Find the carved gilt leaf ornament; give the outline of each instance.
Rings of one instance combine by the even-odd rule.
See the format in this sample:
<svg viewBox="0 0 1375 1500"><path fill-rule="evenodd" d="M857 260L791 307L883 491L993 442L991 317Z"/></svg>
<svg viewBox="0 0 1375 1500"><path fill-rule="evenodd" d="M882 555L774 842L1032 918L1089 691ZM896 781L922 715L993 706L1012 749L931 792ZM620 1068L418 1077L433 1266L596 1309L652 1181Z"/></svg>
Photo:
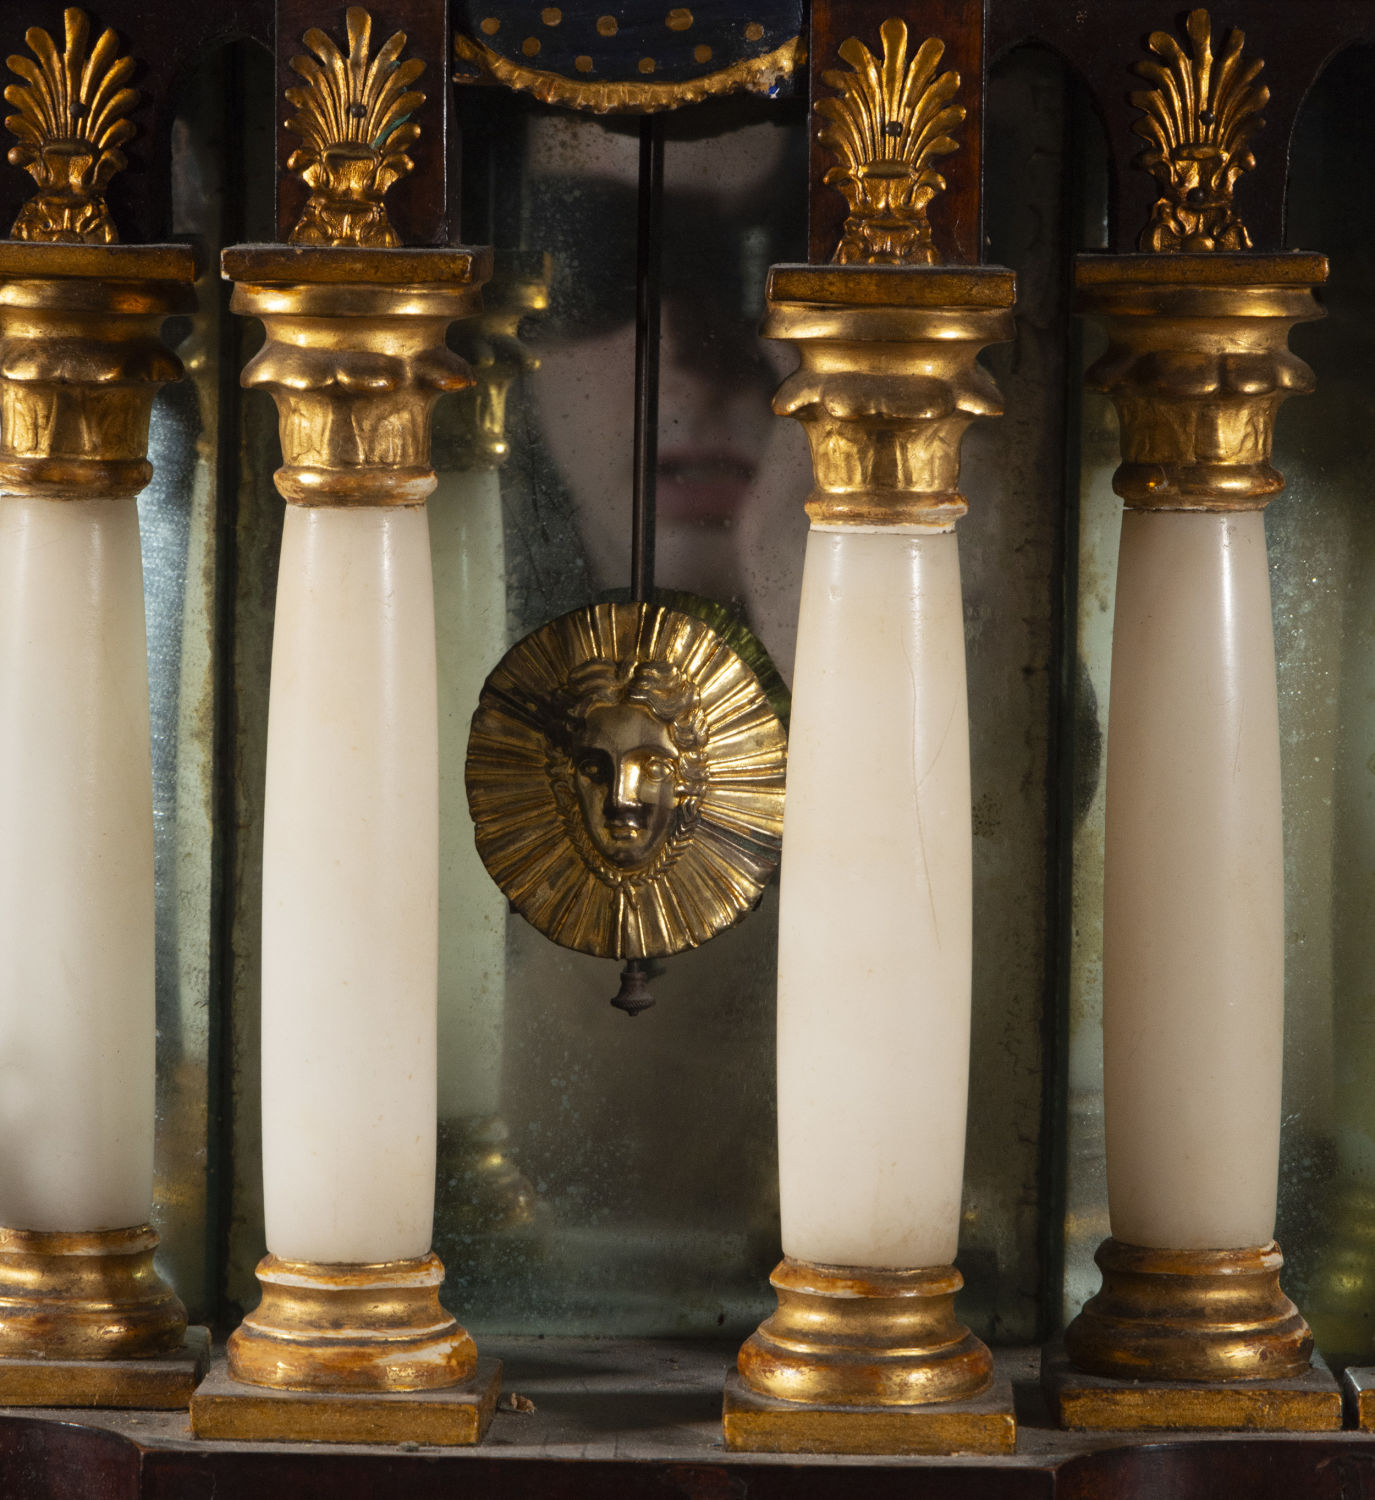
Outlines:
<svg viewBox="0 0 1375 1500"><path fill-rule="evenodd" d="M1155 177L1162 190L1138 243L1142 251L1189 252L1240 251L1251 249L1251 240L1232 203L1237 179L1256 164L1247 143L1264 124L1261 113L1269 99L1268 88L1255 82L1264 66L1262 59L1243 64L1244 32L1233 28L1219 59L1213 56L1210 13L1197 8L1186 18L1189 54L1170 33L1152 32L1147 44L1161 61L1140 61L1133 68L1154 87L1131 94L1131 103L1143 112L1131 128L1148 143L1136 162Z"/></svg>
<svg viewBox="0 0 1375 1500"><path fill-rule="evenodd" d="M478 852L497 885L531 924L560 945L611 959L660 957L702 944L752 911L779 860L786 754L784 730L757 675L715 630L695 616L648 603L587 606L546 624L512 648L487 679L473 721L465 775Z"/></svg>
<svg viewBox="0 0 1375 1500"><path fill-rule="evenodd" d="M934 245L928 217L929 204L947 185L933 163L958 149L953 133L965 119L964 107L951 102L961 83L957 71L937 72L945 48L940 39L926 38L908 63L908 28L902 20L890 17L879 29L884 51L881 62L854 36L842 44L838 53L852 71L831 70L822 74L822 82L837 93L815 105L824 122L817 139L840 159L822 179L843 194L850 209L834 259L839 264L937 265L941 258Z"/></svg>
<svg viewBox="0 0 1375 1500"><path fill-rule="evenodd" d="M311 195L289 238L292 244L396 249L402 243L388 218L383 199L387 190L415 167L407 151L421 135L420 127L408 118L424 103L425 95L409 87L425 68L422 60L399 60L408 40L404 32L396 32L371 56L371 14L356 5L346 11L347 56L327 34L315 28L306 31L302 41L314 56L296 55L289 63L305 84L284 91L295 110L284 126L303 141L286 163L310 187Z"/></svg>
<svg viewBox="0 0 1375 1500"><path fill-rule="evenodd" d="M129 116L139 103L139 92L125 85L136 68L133 57L119 55L119 42L114 30L105 29L88 53L89 21L84 11L73 7L64 11L65 50L60 53L50 34L38 27L29 27L24 38L36 60L12 54L6 64L24 82L6 86L3 97L16 111L4 123L19 142L8 153L9 162L30 172L39 190L23 206L11 230L11 238L29 241L110 244L119 239L103 194L114 175L127 165L120 147L136 133Z"/></svg>

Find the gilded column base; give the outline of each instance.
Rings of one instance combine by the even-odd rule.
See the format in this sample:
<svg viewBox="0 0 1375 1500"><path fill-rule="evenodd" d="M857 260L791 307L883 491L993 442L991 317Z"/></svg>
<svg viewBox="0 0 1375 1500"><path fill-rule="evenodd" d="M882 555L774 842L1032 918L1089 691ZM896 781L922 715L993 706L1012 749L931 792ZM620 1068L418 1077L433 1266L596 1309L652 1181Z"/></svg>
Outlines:
<svg viewBox="0 0 1375 1500"><path fill-rule="evenodd" d="M190 1401L191 1429L195 1438L212 1441L418 1444L440 1446L472 1445L481 1441L493 1418L501 1389L501 1360L480 1356L464 1382L441 1389L339 1392L275 1389L243 1384L232 1377L224 1362L217 1361Z"/></svg>
<svg viewBox="0 0 1375 1500"><path fill-rule="evenodd" d="M1115 1379L1085 1373L1073 1366L1060 1346L1049 1347L1042 1356L1042 1384L1052 1420L1061 1428L1084 1431L1169 1431L1192 1430L1288 1432L1334 1432L1343 1427L1343 1400L1338 1384L1318 1355L1297 1375L1266 1379L1219 1381L1174 1381L1154 1379Z"/></svg>
<svg viewBox="0 0 1375 1500"><path fill-rule="evenodd" d="M1115 1379L1185 1381L1283 1380L1300 1375L1309 1367L1314 1342L1307 1324L1278 1284L1283 1258L1275 1242L1259 1247L1219 1250L1165 1250L1133 1246L1109 1237L1094 1256L1103 1274L1102 1287L1067 1328L1064 1347L1072 1364L1083 1372Z"/></svg>
<svg viewBox="0 0 1375 1500"><path fill-rule="evenodd" d="M158 1237L148 1225L102 1231L52 1232L0 1228L0 1359L95 1360L144 1359L181 1349L187 1325L185 1308L153 1266Z"/></svg>
<svg viewBox="0 0 1375 1500"><path fill-rule="evenodd" d="M265 1256L256 1271L263 1293L261 1303L228 1338L228 1376L243 1384L294 1391L357 1392L416 1392L456 1386L472 1377L478 1360L472 1338L438 1302L444 1271L439 1258L432 1253L420 1258L366 1265L327 1265Z"/></svg>
<svg viewBox="0 0 1375 1500"><path fill-rule="evenodd" d="M1346 1426L1365 1432L1375 1431L1375 1366L1351 1366L1344 1371L1342 1382L1346 1413Z"/></svg>
<svg viewBox="0 0 1375 1500"><path fill-rule="evenodd" d="M723 1422L728 1448L773 1452L910 1453L1010 1451L1016 1441L1010 1390L995 1390L992 1354L955 1317L953 1303L963 1279L954 1267L901 1271L819 1266L785 1258L770 1277L780 1306L742 1346L736 1375L727 1384Z"/></svg>
<svg viewBox="0 0 1375 1500"><path fill-rule="evenodd" d="M509 1234L534 1227L537 1217L537 1199L535 1189L506 1151L509 1129L499 1115L439 1121L437 1161L439 1184L436 1197L451 1206L446 1219L459 1234Z"/></svg>
<svg viewBox="0 0 1375 1500"><path fill-rule="evenodd" d="M1375 1338L1375 1191L1367 1184L1350 1181L1336 1185L1323 1217L1326 1238L1305 1304L1316 1343L1337 1363L1364 1364Z"/></svg>

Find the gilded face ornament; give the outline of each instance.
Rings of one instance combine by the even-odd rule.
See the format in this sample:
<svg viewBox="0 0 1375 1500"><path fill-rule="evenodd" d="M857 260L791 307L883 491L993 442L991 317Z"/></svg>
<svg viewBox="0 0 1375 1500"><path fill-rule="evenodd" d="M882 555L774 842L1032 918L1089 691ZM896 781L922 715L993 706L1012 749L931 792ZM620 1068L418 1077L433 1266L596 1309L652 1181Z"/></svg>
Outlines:
<svg viewBox="0 0 1375 1500"><path fill-rule="evenodd" d="M583 608L543 627L511 650L484 686L470 737L467 780L478 850L492 876L517 909L541 931L564 946L611 958L662 956L701 944L754 907L778 859L786 750L783 730L753 672L707 624L687 614L642 603Z"/></svg>

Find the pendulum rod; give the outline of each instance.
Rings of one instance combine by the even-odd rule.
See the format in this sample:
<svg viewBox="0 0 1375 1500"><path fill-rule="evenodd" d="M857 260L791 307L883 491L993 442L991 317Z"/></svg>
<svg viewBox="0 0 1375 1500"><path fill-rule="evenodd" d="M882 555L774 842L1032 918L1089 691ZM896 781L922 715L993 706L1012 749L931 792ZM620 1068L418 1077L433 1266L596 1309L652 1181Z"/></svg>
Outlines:
<svg viewBox="0 0 1375 1500"><path fill-rule="evenodd" d="M640 122L637 215L635 390L631 549L631 599L636 602L650 602L654 588L655 516L658 424L663 191L663 131L660 117L646 114ZM633 1017L655 1003L646 981L657 968L648 960L628 959L621 974L621 987L610 1003Z"/></svg>
<svg viewBox="0 0 1375 1500"><path fill-rule="evenodd" d="M655 115L643 116L640 127L637 224L635 391L631 579L631 598L637 602L648 602L654 587L655 518L659 383L660 321L663 198L663 132L661 119Z"/></svg>

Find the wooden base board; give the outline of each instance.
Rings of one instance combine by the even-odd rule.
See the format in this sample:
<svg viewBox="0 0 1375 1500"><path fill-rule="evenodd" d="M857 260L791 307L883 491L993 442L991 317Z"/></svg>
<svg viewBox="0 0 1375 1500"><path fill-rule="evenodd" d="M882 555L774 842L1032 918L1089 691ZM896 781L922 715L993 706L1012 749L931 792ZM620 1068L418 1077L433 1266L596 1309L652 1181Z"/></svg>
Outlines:
<svg viewBox="0 0 1375 1500"><path fill-rule="evenodd" d="M389 1393L280 1390L241 1383L230 1378L225 1362L218 1359L189 1402L193 1436L206 1440L413 1444L451 1446L476 1444L482 1439L494 1415L501 1384L501 1361L480 1356L473 1378L464 1385L429 1391Z"/></svg>
<svg viewBox="0 0 1375 1500"><path fill-rule="evenodd" d="M1240 1430L1278 1432L1325 1432L1342 1430L1342 1395L1334 1378L1317 1355L1307 1373L1272 1381L1202 1382L1110 1379L1081 1372L1072 1367L1058 1343L1043 1351L1042 1384L1053 1421L1062 1428L1077 1430L1143 1431L1154 1430Z"/></svg>
<svg viewBox="0 0 1375 1500"><path fill-rule="evenodd" d="M160 1410L184 1409L209 1366L210 1336L208 1328L190 1326L180 1348L165 1354L136 1359L87 1360L0 1358L0 1407L92 1408Z"/></svg>
<svg viewBox="0 0 1375 1500"><path fill-rule="evenodd" d="M996 1368L991 1388L974 1400L905 1407L821 1407L763 1397L746 1388L735 1370L728 1375L724 1390L723 1424L726 1446L731 1450L783 1454L929 1455L964 1453L1010 1453L1015 1450L1016 1434L1011 1379Z"/></svg>

